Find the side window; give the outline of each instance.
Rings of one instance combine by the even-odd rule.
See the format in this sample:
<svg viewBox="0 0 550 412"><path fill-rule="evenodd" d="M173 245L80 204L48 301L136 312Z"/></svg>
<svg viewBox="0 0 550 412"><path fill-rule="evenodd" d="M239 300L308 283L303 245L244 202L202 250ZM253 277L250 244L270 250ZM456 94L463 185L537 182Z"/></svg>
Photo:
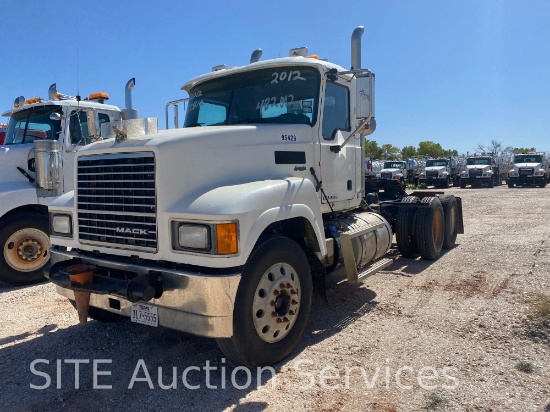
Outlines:
<svg viewBox="0 0 550 412"><path fill-rule="evenodd" d="M343 86L333 83L327 83L324 102L322 128L322 135L325 140L332 140L334 131L337 129L350 131L349 106L349 89Z"/></svg>
<svg viewBox="0 0 550 412"><path fill-rule="evenodd" d="M71 143L76 144L78 143L84 145L90 143L88 126L87 121L87 116L85 111L80 111L77 115L77 111L73 111L70 116L70 123L69 127L70 129ZM110 121L108 114L98 113L100 129L101 131L101 125Z"/></svg>

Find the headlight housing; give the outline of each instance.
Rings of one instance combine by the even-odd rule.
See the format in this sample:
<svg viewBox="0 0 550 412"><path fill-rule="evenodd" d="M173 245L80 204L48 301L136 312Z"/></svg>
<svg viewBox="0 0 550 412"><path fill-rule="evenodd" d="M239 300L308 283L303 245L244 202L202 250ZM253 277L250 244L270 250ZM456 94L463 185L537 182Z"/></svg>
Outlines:
<svg viewBox="0 0 550 412"><path fill-rule="evenodd" d="M202 253L220 255L236 255L238 252L238 221L218 223L186 222L185 221L171 221L172 250L194 253Z"/></svg>
<svg viewBox="0 0 550 412"><path fill-rule="evenodd" d="M72 237L72 215L65 213L50 213L50 234L54 236L67 237Z"/></svg>
<svg viewBox="0 0 550 412"><path fill-rule="evenodd" d="M508 174L510 175L508 176L517 176L517 171L515 169L511 169L513 170L510 170Z"/></svg>
<svg viewBox="0 0 550 412"><path fill-rule="evenodd" d="M539 169L539 170L535 172L536 177L537 176L541 176L544 175L544 169Z"/></svg>
<svg viewBox="0 0 550 412"><path fill-rule="evenodd" d="M468 177L468 172L466 171L462 171L461 174L462 177Z"/></svg>

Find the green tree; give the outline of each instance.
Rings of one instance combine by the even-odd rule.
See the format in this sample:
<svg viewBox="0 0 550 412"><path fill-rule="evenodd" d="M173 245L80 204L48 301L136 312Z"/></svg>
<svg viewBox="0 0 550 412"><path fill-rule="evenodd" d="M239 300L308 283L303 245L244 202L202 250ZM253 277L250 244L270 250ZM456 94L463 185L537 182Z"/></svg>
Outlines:
<svg viewBox="0 0 550 412"><path fill-rule="evenodd" d="M373 140L370 140L366 139L365 142L365 157L368 157L372 159L382 159L382 156L383 152L381 147L379 147L377 142Z"/></svg>
<svg viewBox="0 0 550 412"><path fill-rule="evenodd" d="M411 146L406 146L401 150L401 154L403 159L412 158L416 156L417 156L417 151L415 147Z"/></svg>
<svg viewBox="0 0 550 412"><path fill-rule="evenodd" d="M435 158L439 157L443 157L448 155L448 151L444 150L440 144L430 141L421 141L418 146L417 155L423 156L427 156Z"/></svg>
<svg viewBox="0 0 550 412"><path fill-rule="evenodd" d="M382 150L382 156L384 159L393 160L397 160L401 158L401 150L398 148L390 144L383 144L381 148Z"/></svg>
<svg viewBox="0 0 550 412"><path fill-rule="evenodd" d="M513 148L513 152L514 154L518 154L532 152L536 152L536 148L535 147L529 148L521 147L523 148Z"/></svg>

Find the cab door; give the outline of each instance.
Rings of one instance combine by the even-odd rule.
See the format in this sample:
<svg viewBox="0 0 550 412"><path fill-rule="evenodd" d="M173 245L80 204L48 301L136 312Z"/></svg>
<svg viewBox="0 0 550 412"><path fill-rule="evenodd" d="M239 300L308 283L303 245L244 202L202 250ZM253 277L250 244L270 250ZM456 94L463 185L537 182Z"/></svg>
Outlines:
<svg viewBox="0 0 550 412"><path fill-rule="evenodd" d="M352 200L360 189L360 183L358 179L361 173L357 169L357 160L361 158L361 146L359 138L353 138L338 152L331 151L331 146L339 146L349 137L352 130L350 112L351 92L347 82L331 82L327 81L322 102L322 115L319 139L321 152L320 156L321 162L320 167L322 186L331 203ZM321 202L326 203L324 197Z"/></svg>

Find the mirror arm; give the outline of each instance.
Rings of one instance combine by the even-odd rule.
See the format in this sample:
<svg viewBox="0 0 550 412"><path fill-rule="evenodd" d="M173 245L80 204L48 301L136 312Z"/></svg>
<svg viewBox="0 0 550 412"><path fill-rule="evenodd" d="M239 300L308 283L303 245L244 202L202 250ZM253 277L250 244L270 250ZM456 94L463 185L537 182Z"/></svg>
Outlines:
<svg viewBox="0 0 550 412"><path fill-rule="evenodd" d="M340 153L341 149L345 147L352 138L354 138L355 134L361 131L369 124L371 119L373 119L373 117L372 112L365 120L361 122L359 126L355 129L341 145L336 145L330 146L330 151L336 153Z"/></svg>

